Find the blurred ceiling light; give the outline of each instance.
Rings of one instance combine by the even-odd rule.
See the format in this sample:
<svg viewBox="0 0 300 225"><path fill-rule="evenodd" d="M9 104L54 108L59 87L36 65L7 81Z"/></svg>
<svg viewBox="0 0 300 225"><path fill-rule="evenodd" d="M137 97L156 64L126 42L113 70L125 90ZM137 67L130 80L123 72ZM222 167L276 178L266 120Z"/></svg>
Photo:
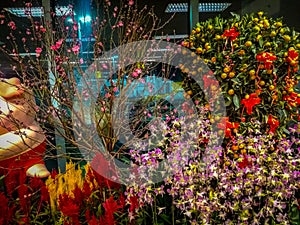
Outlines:
<svg viewBox="0 0 300 225"><path fill-rule="evenodd" d="M223 11L231 5L231 3L227 3L223 2L225 3L199 3L199 4L198 8L199 12L219 12ZM169 3L166 8L165 11L167 13L186 12L188 12L188 3Z"/></svg>
<svg viewBox="0 0 300 225"><path fill-rule="evenodd" d="M92 21L91 16L88 15L84 17L80 17L79 20L83 23L88 23Z"/></svg>
<svg viewBox="0 0 300 225"><path fill-rule="evenodd" d="M45 14L44 13L43 7L26 7L24 8L3 8L7 11L16 16L21 17L41 17ZM71 14L73 9L71 7L65 6L59 6L54 8L57 16L62 16L69 15Z"/></svg>

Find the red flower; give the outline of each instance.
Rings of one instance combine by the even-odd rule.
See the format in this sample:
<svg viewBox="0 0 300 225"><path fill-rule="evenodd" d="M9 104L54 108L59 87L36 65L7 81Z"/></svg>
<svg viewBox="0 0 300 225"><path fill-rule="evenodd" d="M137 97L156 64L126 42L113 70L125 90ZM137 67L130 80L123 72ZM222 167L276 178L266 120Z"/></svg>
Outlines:
<svg viewBox="0 0 300 225"><path fill-rule="evenodd" d="M272 64L273 66L273 60L274 62L277 58L274 54L266 52L264 52L262 53L257 55L256 58L258 61L264 63L265 68L267 69L271 69Z"/></svg>
<svg viewBox="0 0 300 225"><path fill-rule="evenodd" d="M269 132L271 133L275 133L275 132L279 125L280 124L278 120L276 120L271 114L270 116L269 114L267 123L269 124L270 128Z"/></svg>
<svg viewBox="0 0 300 225"><path fill-rule="evenodd" d="M261 100L257 95L256 93L252 93L248 99L242 99L241 103L246 107L247 111L247 113L248 115L252 114L253 107L261 102Z"/></svg>
<svg viewBox="0 0 300 225"><path fill-rule="evenodd" d="M9 205L9 201L8 199L3 192L0 192L0 219L0 224L12 224L12 221L11 221L14 214L14 208L10 208Z"/></svg>
<svg viewBox="0 0 300 225"><path fill-rule="evenodd" d="M115 225L114 214L116 212L121 208L122 208L114 199L112 195L109 199L108 199L103 203L102 204L105 210L104 218L104 223L108 225Z"/></svg>
<svg viewBox="0 0 300 225"><path fill-rule="evenodd" d="M120 184L115 182L108 179L106 179L110 177L112 178L116 178L118 177L115 166L114 167L113 162L107 160L102 153L98 153L93 159L91 163L91 167L94 171L94 175L97 182L101 187L116 188L116 189L120 188Z"/></svg>
<svg viewBox="0 0 300 225"><path fill-rule="evenodd" d="M134 212L135 210L135 209L139 208L138 199L136 196L132 196L134 197L130 197L129 202L130 206L129 208L129 212Z"/></svg>
<svg viewBox="0 0 300 225"><path fill-rule="evenodd" d="M61 212L62 212L64 216L67 216L73 219L76 218L78 218L79 214L79 210L80 210L78 203L77 205L73 198L72 198L67 194L65 193L59 196L59 208Z"/></svg>
<svg viewBox="0 0 300 225"><path fill-rule="evenodd" d="M221 122L216 126L221 129L225 129L225 137L230 138L232 137L232 129L237 129L239 127L239 123L235 122L231 122L229 121L229 117L224 117Z"/></svg>
<svg viewBox="0 0 300 225"><path fill-rule="evenodd" d="M223 35L222 36L229 38L230 38L231 41L235 40L239 35L239 32L236 31L235 27L233 27L229 29L224 31Z"/></svg>
<svg viewBox="0 0 300 225"><path fill-rule="evenodd" d="M250 161L249 163L247 156L245 155L242 161L238 163L238 167L242 169L247 167L252 164L251 163Z"/></svg>

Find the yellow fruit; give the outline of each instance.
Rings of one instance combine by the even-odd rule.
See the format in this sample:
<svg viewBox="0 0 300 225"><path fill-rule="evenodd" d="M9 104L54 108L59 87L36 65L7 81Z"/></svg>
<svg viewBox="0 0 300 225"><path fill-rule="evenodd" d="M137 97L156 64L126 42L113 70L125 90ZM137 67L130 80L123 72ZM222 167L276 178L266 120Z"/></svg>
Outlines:
<svg viewBox="0 0 300 225"><path fill-rule="evenodd" d="M277 27L281 27L282 26L282 22L276 22L275 25Z"/></svg>
<svg viewBox="0 0 300 225"><path fill-rule="evenodd" d="M214 28L213 27L212 25L208 25L208 27L206 27L210 30Z"/></svg>
<svg viewBox="0 0 300 225"><path fill-rule="evenodd" d="M251 76L250 78L251 80L255 80L256 78L256 76Z"/></svg>
<svg viewBox="0 0 300 225"><path fill-rule="evenodd" d="M207 50L210 50L211 48L211 46L207 45L209 46L205 46L206 51Z"/></svg>
<svg viewBox="0 0 300 225"><path fill-rule="evenodd" d="M264 28L269 28L270 27L270 23L268 21L264 23Z"/></svg>
<svg viewBox="0 0 300 225"><path fill-rule="evenodd" d="M291 39L292 38L288 35L284 35L283 37L286 42L289 42Z"/></svg>
<svg viewBox="0 0 300 225"><path fill-rule="evenodd" d="M285 33L285 29L283 28L281 28L280 31L281 34L284 34Z"/></svg>
<svg viewBox="0 0 300 225"><path fill-rule="evenodd" d="M264 45L266 46L264 47L270 47L271 45L271 43L270 42L266 42Z"/></svg>
<svg viewBox="0 0 300 225"><path fill-rule="evenodd" d="M291 60L290 63L291 66L293 66L297 65L298 62L294 60Z"/></svg>
<svg viewBox="0 0 300 225"><path fill-rule="evenodd" d="M195 29L196 33L200 33L200 31L201 31L199 27L198 27Z"/></svg>
<svg viewBox="0 0 300 225"><path fill-rule="evenodd" d="M228 73L232 70L231 69L230 67L226 67L222 70L226 73Z"/></svg>
<svg viewBox="0 0 300 225"><path fill-rule="evenodd" d="M265 80L264 82L263 80L259 82L259 84L260 86L264 86L265 84Z"/></svg>
<svg viewBox="0 0 300 225"><path fill-rule="evenodd" d="M254 28L253 29L258 32L261 30L259 26L254 26Z"/></svg>
<svg viewBox="0 0 300 225"><path fill-rule="evenodd" d="M271 31L270 35L271 37L275 37L276 35L276 31Z"/></svg>
<svg viewBox="0 0 300 225"><path fill-rule="evenodd" d="M258 40L262 38L262 35L257 35L256 40L256 41L260 41Z"/></svg>
<svg viewBox="0 0 300 225"><path fill-rule="evenodd" d="M267 69L267 74L272 74L273 72L273 70L269 69L268 71Z"/></svg>
<svg viewBox="0 0 300 225"><path fill-rule="evenodd" d="M196 53L201 54L203 51L204 50L200 47L199 47L197 48L196 49Z"/></svg>
<svg viewBox="0 0 300 225"><path fill-rule="evenodd" d="M249 71L249 75L252 76L254 76L256 73L257 72L253 69Z"/></svg>
<svg viewBox="0 0 300 225"><path fill-rule="evenodd" d="M298 43L297 45L296 43L296 48L300 49L300 43Z"/></svg>
<svg viewBox="0 0 300 225"><path fill-rule="evenodd" d="M192 95L194 93L190 90L188 91L187 92L188 95Z"/></svg>
<svg viewBox="0 0 300 225"><path fill-rule="evenodd" d="M259 17L262 17L263 15L265 13L261 11L257 13Z"/></svg>
<svg viewBox="0 0 300 225"><path fill-rule="evenodd" d="M216 60L216 57L212 57L211 60L213 63L216 62L217 58Z"/></svg>
<svg viewBox="0 0 300 225"><path fill-rule="evenodd" d="M242 56L243 55L245 55L245 50L241 49L243 50L241 50L237 53Z"/></svg>
<svg viewBox="0 0 300 225"><path fill-rule="evenodd" d="M245 97L245 99L249 99L250 98L249 94L246 94Z"/></svg>
<svg viewBox="0 0 300 225"><path fill-rule="evenodd" d="M230 162L228 161L226 161L225 164L226 166L230 166Z"/></svg>
<svg viewBox="0 0 300 225"><path fill-rule="evenodd" d="M269 91L270 89L271 91L275 89L275 86L274 85L270 85L269 87Z"/></svg>
<svg viewBox="0 0 300 225"><path fill-rule="evenodd" d="M244 149L242 149L241 152L241 154L246 154L248 152Z"/></svg>
<svg viewBox="0 0 300 225"><path fill-rule="evenodd" d="M216 40L220 40L221 38L221 36L220 35L216 35L215 38Z"/></svg>
<svg viewBox="0 0 300 225"><path fill-rule="evenodd" d="M258 22L260 20L256 17L254 18L253 19L254 22Z"/></svg>
<svg viewBox="0 0 300 225"><path fill-rule="evenodd" d="M227 78L227 74L226 73L222 73L221 76L222 79L226 79Z"/></svg>
<svg viewBox="0 0 300 225"><path fill-rule="evenodd" d="M229 77L232 78L235 76L235 71L234 73L233 71L229 73Z"/></svg>
<svg viewBox="0 0 300 225"><path fill-rule="evenodd" d="M245 146L245 144L240 144L239 147L239 149L243 149Z"/></svg>
<svg viewBox="0 0 300 225"><path fill-rule="evenodd" d="M245 46L247 47L251 47L252 46L252 42L250 41L246 41Z"/></svg>
<svg viewBox="0 0 300 225"><path fill-rule="evenodd" d="M231 89L229 90L228 91L229 96L230 95L234 95L234 91L235 90Z"/></svg>
<svg viewBox="0 0 300 225"><path fill-rule="evenodd" d="M232 156L236 159L240 156L237 154L235 154Z"/></svg>
<svg viewBox="0 0 300 225"><path fill-rule="evenodd" d="M240 148L236 145L234 145L230 148L234 151L236 151Z"/></svg>

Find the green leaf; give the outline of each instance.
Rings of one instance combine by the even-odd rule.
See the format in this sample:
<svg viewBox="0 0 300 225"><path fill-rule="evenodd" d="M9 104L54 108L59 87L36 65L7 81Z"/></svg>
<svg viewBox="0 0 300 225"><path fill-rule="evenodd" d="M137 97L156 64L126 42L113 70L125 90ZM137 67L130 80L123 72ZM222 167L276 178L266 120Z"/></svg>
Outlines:
<svg viewBox="0 0 300 225"><path fill-rule="evenodd" d="M238 109L240 108L240 101L239 97L235 94L233 97L233 102L237 110Z"/></svg>
<svg viewBox="0 0 300 225"><path fill-rule="evenodd" d="M262 38L260 38L259 41L259 46L262 47L263 47L263 42L264 42Z"/></svg>
<svg viewBox="0 0 300 225"><path fill-rule="evenodd" d="M167 223L161 223L164 224L171 224L170 218L166 215L164 214L160 214L159 217L165 222Z"/></svg>

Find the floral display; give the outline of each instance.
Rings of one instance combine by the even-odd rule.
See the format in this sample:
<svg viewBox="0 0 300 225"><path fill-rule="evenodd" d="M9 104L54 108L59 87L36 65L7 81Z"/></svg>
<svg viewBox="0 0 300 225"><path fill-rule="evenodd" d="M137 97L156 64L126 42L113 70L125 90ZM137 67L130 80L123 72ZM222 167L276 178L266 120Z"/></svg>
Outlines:
<svg viewBox="0 0 300 225"><path fill-rule="evenodd" d="M45 25L43 21L31 20L31 26L20 31L17 23L0 12L1 26L5 26L9 31L7 38L9 42L2 50L12 55L19 64L25 89L32 90L37 100L36 117L46 137L47 150L46 154L49 158L60 157L66 161L65 167L51 171L45 176L16 176L18 185L11 187L6 174L0 174L0 225L16 224L95 225L151 225L174 224L190 225L247 224L296 225L300 223L300 128L299 113L300 95L297 86L300 79L299 68L300 34L283 23L282 18L270 18L263 12L248 14L241 16L233 14L228 20L219 16L196 24L190 35L181 44L183 54L196 56L195 60L204 61L211 71L204 73L200 67L190 71L183 63L175 67L179 72L170 86L182 90L182 113L169 102L164 101L164 95L152 96L134 103L128 117L131 121L128 126L115 128L117 122L123 125L123 121L114 121L115 105L122 106L127 101L119 101L122 91L137 81L145 84L150 76L148 72L161 66L161 73L167 73L163 65L154 65L147 62L137 62L110 74L109 68L116 58L111 57L110 61L98 60L105 52L121 44L153 39L154 33L161 28L152 10L136 8L136 1L121 1L120 6L113 6L109 0L105 0L100 11L105 15L94 18L91 23L92 32L87 38L93 38L93 58L101 62L92 65L82 54L83 46L78 35L79 27L73 13L60 17L51 14L56 30ZM89 88L104 77L109 74L102 87L98 87L93 109L84 115L85 106L90 105L91 91L81 86L89 74L93 74L93 82L87 82ZM132 166L125 185L121 182L119 165L108 159L119 159L123 166ZM125 146L115 133L133 131L136 137L126 136L131 145ZM63 139L70 148L78 151L61 152L61 146L53 144L57 137ZM221 113L215 97L222 95L227 115ZM34 52L34 56L23 59L19 53L20 48L27 52ZM127 54L119 63L134 58L129 48ZM87 123L79 123L87 118L95 122L95 127ZM212 99L205 98L201 85ZM100 141L96 143L90 134L97 135ZM159 119L149 124L155 113ZM87 155L77 149L88 148ZM148 83L148 87L151 91L156 89ZM158 136L163 139L153 144ZM212 114L212 108L216 108L217 113ZM53 156L50 150L55 150L57 154ZM153 182L153 177L157 178L159 182ZM16 41L21 34L20 43ZM195 81L200 79L201 86ZM136 141L137 137L145 142ZM79 112L73 109L79 107Z"/></svg>

